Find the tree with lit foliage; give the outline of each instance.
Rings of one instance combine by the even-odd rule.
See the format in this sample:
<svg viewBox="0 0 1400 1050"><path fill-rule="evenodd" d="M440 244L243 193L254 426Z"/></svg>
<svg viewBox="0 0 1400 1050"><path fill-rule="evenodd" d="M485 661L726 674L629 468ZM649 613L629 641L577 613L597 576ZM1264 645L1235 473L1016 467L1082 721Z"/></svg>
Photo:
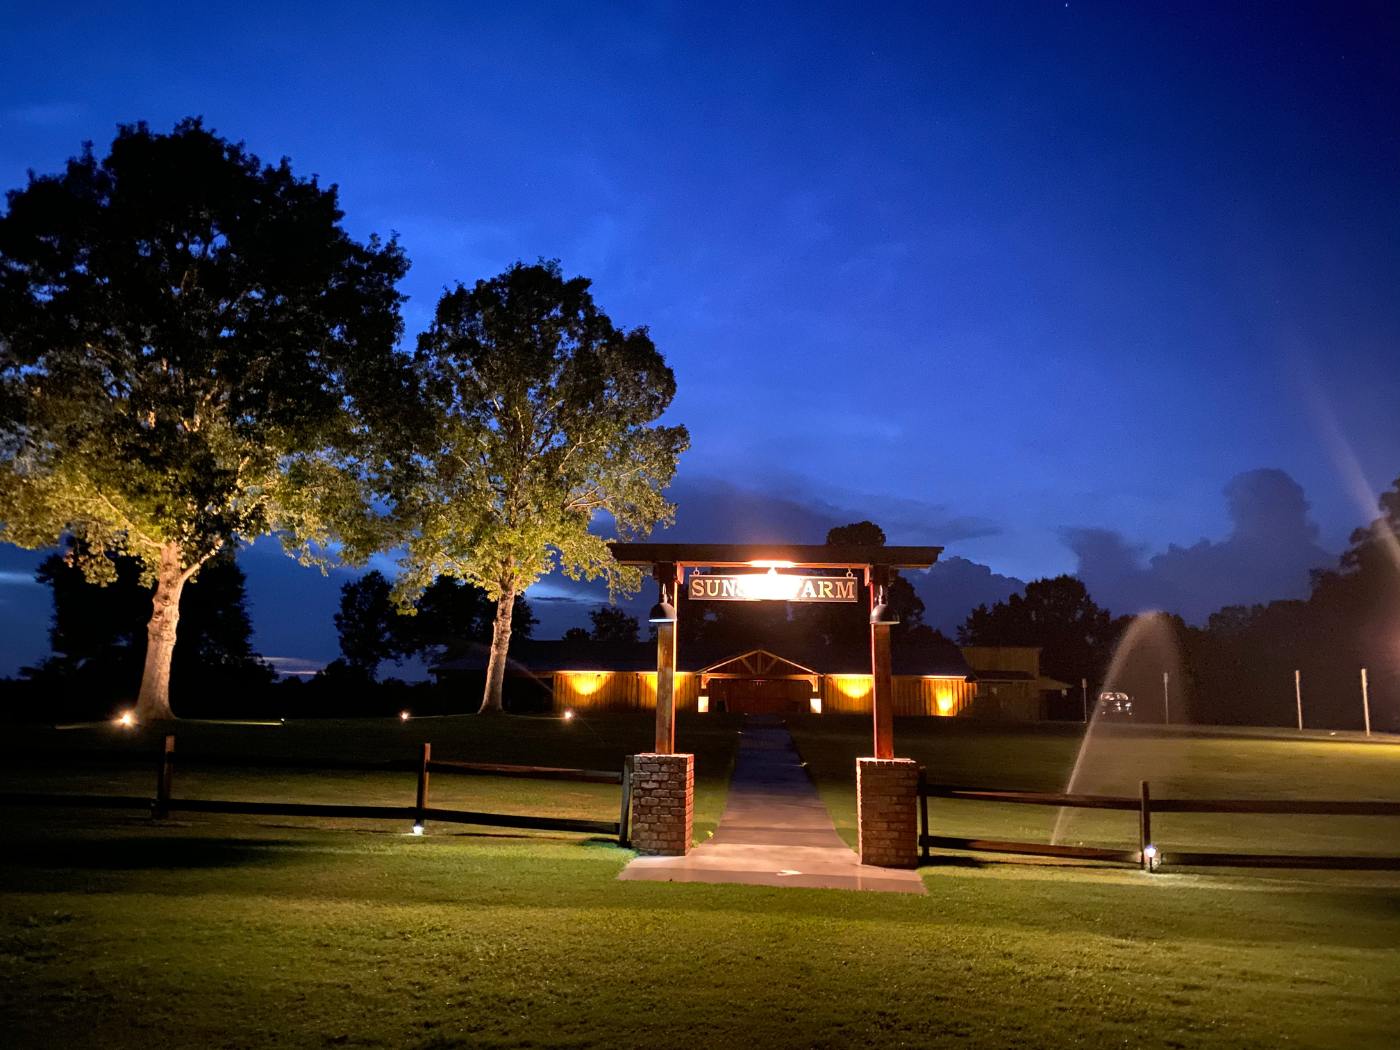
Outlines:
<svg viewBox="0 0 1400 1050"><path fill-rule="evenodd" d="M170 716L169 681L183 589L209 560L240 542L273 532L304 562L324 561L332 541L349 558L383 544L366 490L382 449L404 445L392 431L409 415L392 402L412 388L396 352L401 298L395 287L408 265L396 244L353 240L342 227L336 189L296 177L285 159L272 166L189 119L163 135L142 124L121 127L106 158L87 148L56 176L31 176L26 188L10 192L0 234L0 540L31 548L75 540L78 566L95 583L113 581L116 557L131 557L153 593L137 712L141 721Z"/></svg>
<svg viewBox="0 0 1400 1050"><path fill-rule="evenodd" d="M496 604L482 713L501 711L503 682L516 596L556 567L575 580L605 577L614 590L636 589L641 574L616 565L602 537L589 527L603 514L622 538L633 538L672 520L674 508L662 495L689 440L684 427L657 424L676 392L673 374L644 328L621 330L594 303L587 278L566 278L555 261L515 265L493 278L447 291L439 301L432 324L420 338L414 363L425 395L427 438L416 448L417 470L405 474L395 493L396 516L407 536L399 592L403 601L440 576L457 577L482 588Z"/></svg>

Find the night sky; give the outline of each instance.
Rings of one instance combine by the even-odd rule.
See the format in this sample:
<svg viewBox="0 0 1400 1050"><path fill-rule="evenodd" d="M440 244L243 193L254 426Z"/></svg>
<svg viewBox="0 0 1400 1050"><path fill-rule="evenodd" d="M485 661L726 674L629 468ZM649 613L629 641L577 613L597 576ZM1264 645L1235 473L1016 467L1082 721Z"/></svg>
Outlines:
<svg viewBox="0 0 1400 1050"><path fill-rule="evenodd" d="M0 187L58 168L88 138L104 150L118 122L145 119L161 131L190 114L262 155L339 184L348 227L358 236L397 231L411 260L407 332L421 329L441 288L545 256L594 279L597 301L620 325L647 325L678 375L672 414L694 437L675 487L679 539L820 541L829 525L871 517L897 542L943 543L952 561L919 584L934 622L950 629L972 605L1037 576L1078 570L1115 613L1165 605L1198 620L1225 603L1302 595L1310 567L1330 563L1400 467L1400 5L1026 3L794 5L473 5L239 4L211 14L200 5L4 5L0 18ZM265 540L243 555L260 651L320 663L336 654L331 615L340 581L294 565ZM31 581L38 554L0 547L0 674L44 654L49 597ZM546 637L582 620L594 593L549 580L531 592Z"/></svg>

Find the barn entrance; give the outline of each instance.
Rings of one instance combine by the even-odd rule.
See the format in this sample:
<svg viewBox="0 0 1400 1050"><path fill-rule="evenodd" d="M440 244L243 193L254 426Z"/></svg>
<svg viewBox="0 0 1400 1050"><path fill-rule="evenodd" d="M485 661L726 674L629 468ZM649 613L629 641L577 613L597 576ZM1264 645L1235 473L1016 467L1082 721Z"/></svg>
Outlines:
<svg viewBox="0 0 1400 1050"><path fill-rule="evenodd" d="M702 669L699 674L701 695L705 696L707 709L713 712L778 715L807 713L811 710L819 678L817 672L765 650L754 650Z"/></svg>

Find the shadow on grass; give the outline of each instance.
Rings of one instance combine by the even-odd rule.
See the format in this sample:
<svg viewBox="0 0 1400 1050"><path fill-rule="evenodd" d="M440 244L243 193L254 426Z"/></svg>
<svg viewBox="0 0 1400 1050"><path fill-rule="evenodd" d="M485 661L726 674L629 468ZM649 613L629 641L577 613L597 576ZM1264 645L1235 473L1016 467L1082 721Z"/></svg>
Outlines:
<svg viewBox="0 0 1400 1050"><path fill-rule="evenodd" d="M15 851L5 860L5 867L14 870L131 871L154 870L199 870L285 863L290 851L303 844L295 840L264 839L254 842L185 837L136 836L106 839L87 838L71 840L51 839L28 849Z"/></svg>

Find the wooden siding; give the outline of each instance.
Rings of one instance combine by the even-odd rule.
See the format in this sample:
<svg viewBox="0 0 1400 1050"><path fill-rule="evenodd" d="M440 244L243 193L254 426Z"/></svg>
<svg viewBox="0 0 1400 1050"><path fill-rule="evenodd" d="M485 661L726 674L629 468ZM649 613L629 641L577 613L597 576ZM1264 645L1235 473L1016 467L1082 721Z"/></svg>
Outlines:
<svg viewBox="0 0 1400 1050"><path fill-rule="evenodd" d="M554 710L603 711L654 710L656 706L656 672L597 672L554 672L553 677ZM698 675L688 672L676 672L676 706L678 710L695 710L699 689Z"/></svg>
<svg viewBox="0 0 1400 1050"><path fill-rule="evenodd" d="M917 676L893 676L894 716L957 716L970 707L975 694L975 685L960 678L933 678ZM829 675L822 678L820 688L823 713L842 714L870 713L872 680L870 675Z"/></svg>

